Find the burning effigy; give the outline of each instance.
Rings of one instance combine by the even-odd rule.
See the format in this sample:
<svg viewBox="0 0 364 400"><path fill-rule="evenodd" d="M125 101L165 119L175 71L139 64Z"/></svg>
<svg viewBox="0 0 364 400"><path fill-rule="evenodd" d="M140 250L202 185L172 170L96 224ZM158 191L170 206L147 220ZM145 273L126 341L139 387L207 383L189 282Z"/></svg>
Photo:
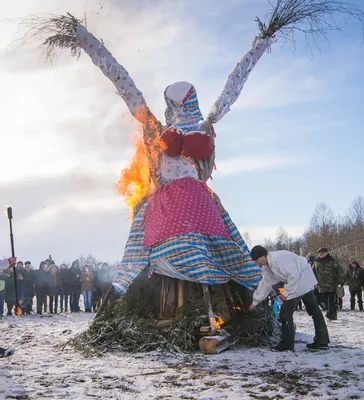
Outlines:
<svg viewBox="0 0 364 400"><path fill-rule="evenodd" d="M354 4L340 1L292 0L277 0L263 21L257 17L259 31L250 50L241 58L229 76L224 88L205 119L201 113L195 88L191 83L183 81L173 83L165 89L164 96L166 107L164 124L158 120L150 110L145 99L124 67L116 60L103 43L90 33L82 21L69 14L50 18L34 17L30 19L30 37L41 39L50 58L57 49L69 48L74 56L84 51L91 60L114 85L130 111L142 126L142 134L136 144L136 152L130 166L121 173L118 190L131 207L132 224L120 267L112 287L122 297L104 307L88 329L71 342L75 347L92 352L101 353L112 350L143 351L162 349L173 351L192 351L199 344L201 350L207 353L216 353L225 349L232 343L250 345L261 344L272 339L275 324L273 310L267 302L254 313L249 313L247 307L251 302L252 292L261 278L261 268L252 261L248 247L218 197L207 184L213 172L215 163L215 125L227 114L240 95L246 81L261 57L275 42L288 37L296 31L316 40L337 26L334 22L335 17L352 17L364 22L364 12Z"/></svg>

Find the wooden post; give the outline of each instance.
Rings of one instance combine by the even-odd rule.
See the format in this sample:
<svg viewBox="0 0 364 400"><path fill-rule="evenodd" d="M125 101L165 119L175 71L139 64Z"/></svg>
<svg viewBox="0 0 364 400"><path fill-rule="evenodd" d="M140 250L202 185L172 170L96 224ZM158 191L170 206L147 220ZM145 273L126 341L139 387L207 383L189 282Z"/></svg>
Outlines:
<svg viewBox="0 0 364 400"><path fill-rule="evenodd" d="M230 304L231 307L235 306L234 305L234 301L229 287L228 284L226 284L223 286L224 290L225 296L228 300Z"/></svg>
<svg viewBox="0 0 364 400"><path fill-rule="evenodd" d="M165 301L166 301L165 296L165 277L163 276L162 275L161 280L162 280L160 290L160 304L159 319L162 319L164 315Z"/></svg>
<svg viewBox="0 0 364 400"><path fill-rule="evenodd" d="M182 280L178 280L178 309L181 309L183 307L184 303L184 281Z"/></svg>
<svg viewBox="0 0 364 400"><path fill-rule="evenodd" d="M111 295L114 290L113 286L110 286L110 287L105 294L102 300L102 302L95 316L95 319L99 317L106 309L108 305L108 301Z"/></svg>
<svg viewBox="0 0 364 400"><path fill-rule="evenodd" d="M204 297L210 323L211 331L213 334L217 331L215 323L215 318L213 312L211 300L208 285L202 285L203 289Z"/></svg>

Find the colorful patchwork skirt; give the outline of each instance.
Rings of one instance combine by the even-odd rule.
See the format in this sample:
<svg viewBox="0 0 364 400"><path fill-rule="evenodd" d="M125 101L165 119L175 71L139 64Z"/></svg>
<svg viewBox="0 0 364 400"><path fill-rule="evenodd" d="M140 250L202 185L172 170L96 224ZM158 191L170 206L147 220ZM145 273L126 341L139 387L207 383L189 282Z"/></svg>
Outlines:
<svg viewBox="0 0 364 400"><path fill-rule="evenodd" d="M201 233L187 233L174 236L160 242L150 247L145 247L144 243L145 235L143 222L150 202L146 202L133 221L123 257L113 284L115 288L120 294L124 295L133 281L140 273L144 269L149 266L151 272L179 279L207 284L223 284L232 280L241 285L253 289L257 286L261 278L261 267L252 261L249 250L236 227L225 210L220 210L221 215L224 226L229 235L229 239Z"/></svg>

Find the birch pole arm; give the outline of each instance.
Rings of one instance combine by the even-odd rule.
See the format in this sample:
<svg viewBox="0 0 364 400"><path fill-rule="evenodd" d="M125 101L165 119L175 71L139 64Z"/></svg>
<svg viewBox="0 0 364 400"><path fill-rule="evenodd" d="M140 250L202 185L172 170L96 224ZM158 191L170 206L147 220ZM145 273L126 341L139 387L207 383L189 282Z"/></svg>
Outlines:
<svg viewBox="0 0 364 400"><path fill-rule="evenodd" d="M271 46L272 39L269 38L265 39L259 39L255 40L251 48L239 61L234 69L229 76L224 88L222 92L214 104L207 118L207 120L214 124L218 122L224 115L230 111L230 107L236 102L240 95L245 83L253 69L266 50Z"/></svg>
<svg viewBox="0 0 364 400"><path fill-rule="evenodd" d="M125 102L131 113L137 120L144 124L145 120L147 105L142 93L137 87L127 71L122 65L118 63L116 59L100 40L99 40L90 32L83 25L79 24L76 31L76 46L82 49L89 56L91 60L114 85L117 90L117 92Z"/></svg>

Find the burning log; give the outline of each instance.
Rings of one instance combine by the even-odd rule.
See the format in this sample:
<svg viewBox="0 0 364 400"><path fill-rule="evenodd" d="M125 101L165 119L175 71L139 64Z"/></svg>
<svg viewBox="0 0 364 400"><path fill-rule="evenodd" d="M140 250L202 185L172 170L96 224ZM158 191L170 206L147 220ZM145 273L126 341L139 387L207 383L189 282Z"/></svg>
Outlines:
<svg viewBox="0 0 364 400"><path fill-rule="evenodd" d="M173 325L174 322L175 324L175 320L171 319L167 320L157 320L156 323L157 328L164 328L169 327Z"/></svg>
<svg viewBox="0 0 364 400"><path fill-rule="evenodd" d="M199 343L199 347L201 351L205 354L218 354L227 349L230 347L230 341L229 339L230 335L225 331L220 331L220 335L210 336L206 336L200 339Z"/></svg>

